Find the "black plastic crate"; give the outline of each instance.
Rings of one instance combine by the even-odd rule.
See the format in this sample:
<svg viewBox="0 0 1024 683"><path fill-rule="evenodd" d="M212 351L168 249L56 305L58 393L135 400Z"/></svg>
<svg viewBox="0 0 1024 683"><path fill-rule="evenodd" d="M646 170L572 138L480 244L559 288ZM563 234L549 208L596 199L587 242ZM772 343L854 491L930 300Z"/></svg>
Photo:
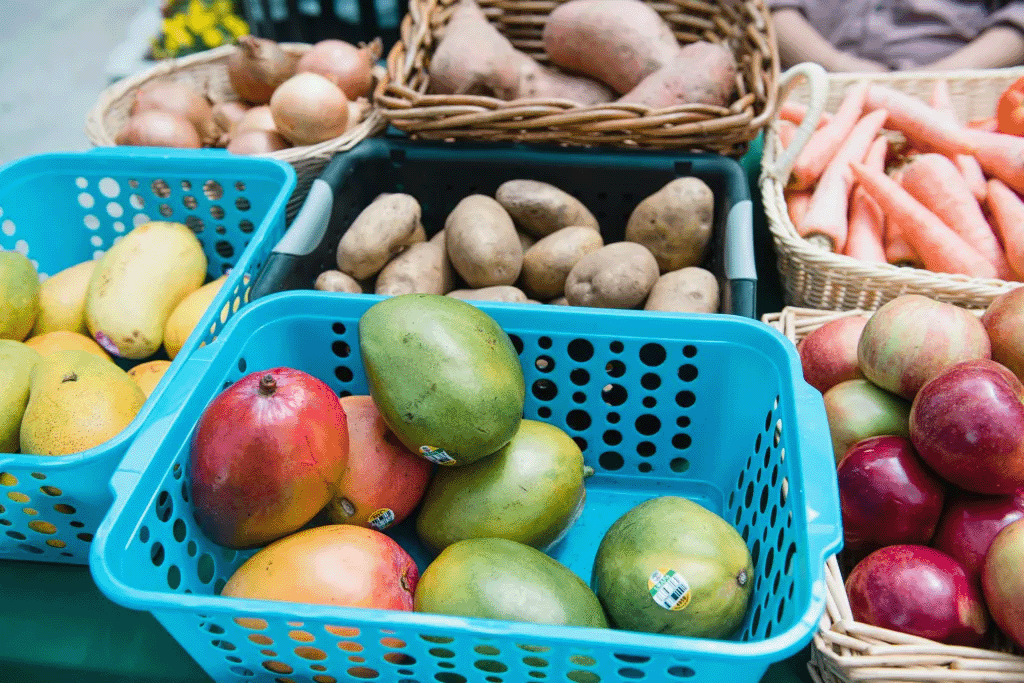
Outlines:
<svg viewBox="0 0 1024 683"><path fill-rule="evenodd" d="M380 36L387 48L398 39L398 26L408 7L408 0L239 0L240 9L253 35L283 42L297 42L314 43L324 39L340 39L351 43L366 42Z"/></svg>
<svg viewBox="0 0 1024 683"><path fill-rule="evenodd" d="M475 193L493 196L499 185L511 179L526 178L550 183L580 199L597 218L606 244L622 240L628 218L638 203L676 177L695 176L706 182L716 196L712 246L703 267L718 275L721 294L721 312L755 318L756 267L754 261L752 207L746 174L736 160L708 153L638 152L511 145L433 143L386 137L365 140L350 151L336 155L314 183L299 214L266 263L252 290L253 299L278 291L312 288L319 273L336 267L335 255L338 241L356 217L379 193L404 191L417 199L422 207L422 222L428 237L441 230L448 214L464 196Z"/></svg>

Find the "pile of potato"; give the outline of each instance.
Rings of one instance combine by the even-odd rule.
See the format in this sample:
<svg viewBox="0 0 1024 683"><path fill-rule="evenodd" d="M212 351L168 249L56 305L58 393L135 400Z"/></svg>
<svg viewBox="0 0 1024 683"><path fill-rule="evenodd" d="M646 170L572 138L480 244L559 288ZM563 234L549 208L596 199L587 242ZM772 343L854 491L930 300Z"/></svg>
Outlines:
<svg viewBox="0 0 1024 683"><path fill-rule="evenodd" d="M321 273L313 286L317 290L388 295L435 293L465 299L629 309L707 313L717 312L720 304L718 278L698 265L704 262L711 238L714 213L714 195L705 182L693 176L674 179L636 205L625 228L625 241L605 244L598 220L577 198L549 183L523 179L510 180L499 186L493 197L477 193L463 198L448 215L443 228L428 240L417 199L402 193L382 194L369 204L345 231L337 247L337 269Z"/></svg>

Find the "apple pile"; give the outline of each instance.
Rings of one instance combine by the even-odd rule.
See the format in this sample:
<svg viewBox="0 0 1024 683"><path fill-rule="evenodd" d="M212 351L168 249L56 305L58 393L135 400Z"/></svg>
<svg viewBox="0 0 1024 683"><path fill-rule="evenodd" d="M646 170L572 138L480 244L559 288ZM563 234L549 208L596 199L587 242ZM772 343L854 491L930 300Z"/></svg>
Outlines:
<svg viewBox="0 0 1024 683"><path fill-rule="evenodd" d="M806 381L823 393L837 466L848 573L845 586L854 617L859 621L952 645L981 646L992 643L992 623L1019 647L1024 648L1024 320L1024 286L995 298L980 318L971 311L918 295L901 295L870 315L852 315L831 321L807 335L797 346Z"/></svg>

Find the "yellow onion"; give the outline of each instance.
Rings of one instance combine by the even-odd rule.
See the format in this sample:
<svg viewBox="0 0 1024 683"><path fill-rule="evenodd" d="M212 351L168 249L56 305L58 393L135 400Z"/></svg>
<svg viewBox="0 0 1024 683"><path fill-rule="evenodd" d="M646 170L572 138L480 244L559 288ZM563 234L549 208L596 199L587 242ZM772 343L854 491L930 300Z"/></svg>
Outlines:
<svg viewBox="0 0 1024 683"><path fill-rule="evenodd" d="M198 133L202 145L212 145L218 139L220 132L214 120L211 105L205 96L189 85L177 82L157 82L144 86L136 91L130 114L134 115L149 111L162 111L182 116L192 124Z"/></svg>
<svg viewBox="0 0 1024 683"><path fill-rule="evenodd" d="M295 74L298 57L285 51L273 40L246 35L237 39L237 50L227 59L227 68L229 80L234 91L241 99L254 104L266 104L277 87Z"/></svg>
<svg viewBox="0 0 1024 683"><path fill-rule="evenodd" d="M325 77L311 73L298 73L276 89L270 101L270 108L276 128L284 137L297 146L316 144L336 137L345 132L348 121L348 100L340 88Z"/></svg>
<svg viewBox="0 0 1024 683"><path fill-rule="evenodd" d="M297 72L316 73L327 78L337 85L350 100L369 95L373 83L371 70L374 64L381 56L383 45L380 37L365 46L357 47L344 41L333 39L319 41L298 60Z"/></svg>
<svg viewBox="0 0 1024 683"><path fill-rule="evenodd" d="M150 110L132 116L118 133L115 139L116 144L121 145L190 148L198 148L202 146L199 136L194 126L182 116L168 112L156 110Z"/></svg>

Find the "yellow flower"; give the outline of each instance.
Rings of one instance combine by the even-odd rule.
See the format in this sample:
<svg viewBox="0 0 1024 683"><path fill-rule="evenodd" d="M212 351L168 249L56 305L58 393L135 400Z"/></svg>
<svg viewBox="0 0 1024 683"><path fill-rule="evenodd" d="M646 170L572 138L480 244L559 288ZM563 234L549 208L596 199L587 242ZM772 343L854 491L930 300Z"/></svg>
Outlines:
<svg viewBox="0 0 1024 683"><path fill-rule="evenodd" d="M238 37L249 33L249 27L245 21L234 15L227 15L222 18L221 23L231 34L234 37Z"/></svg>
<svg viewBox="0 0 1024 683"><path fill-rule="evenodd" d="M207 8L201 0L191 0L187 12L187 27L193 32L198 34L213 27L216 23L217 19L216 15Z"/></svg>
<svg viewBox="0 0 1024 683"><path fill-rule="evenodd" d="M224 43L224 35L220 29L216 28L211 28L202 32L201 36L205 44L209 47L217 47Z"/></svg>
<svg viewBox="0 0 1024 683"><path fill-rule="evenodd" d="M221 17L225 17L233 13L233 4L232 0L213 0L210 6L211 10L217 15Z"/></svg>

